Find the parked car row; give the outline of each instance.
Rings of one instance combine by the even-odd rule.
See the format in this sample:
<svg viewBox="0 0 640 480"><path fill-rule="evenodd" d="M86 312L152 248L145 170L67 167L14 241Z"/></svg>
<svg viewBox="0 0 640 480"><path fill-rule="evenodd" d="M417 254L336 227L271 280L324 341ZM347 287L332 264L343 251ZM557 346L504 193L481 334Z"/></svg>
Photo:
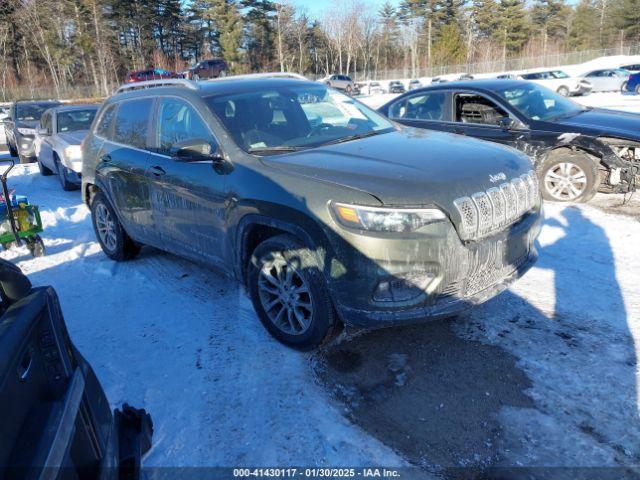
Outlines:
<svg viewBox="0 0 640 480"><path fill-rule="evenodd" d="M227 76L229 69L227 62L221 58L212 59L202 60L190 68L182 72L169 71L161 68L152 68L134 71L129 72L124 83L135 83L140 82L166 79L181 78L196 80L203 80Z"/></svg>
<svg viewBox="0 0 640 480"><path fill-rule="evenodd" d="M491 298L524 273L534 262L542 196L553 201L587 201L599 190L623 192L635 189L640 163L640 115L584 108L552 90L524 80L479 80L439 84L407 91L375 111L333 87L286 74L263 74L222 78L208 82L173 79L124 85L100 106L54 106L43 115L37 133L39 167L42 174L59 173L63 187L82 182L82 199L91 210L95 234L105 254L118 262L135 257L144 244L213 265L245 284L261 322L279 341L298 349L315 348L341 323L370 328L448 316Z"/></svg>

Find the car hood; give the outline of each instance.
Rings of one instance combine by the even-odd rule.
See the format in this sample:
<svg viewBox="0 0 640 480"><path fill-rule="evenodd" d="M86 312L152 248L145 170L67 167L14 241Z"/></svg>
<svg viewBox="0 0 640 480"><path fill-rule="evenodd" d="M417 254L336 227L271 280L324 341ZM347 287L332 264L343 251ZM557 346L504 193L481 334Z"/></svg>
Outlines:
<svg viewBox="0 0 640 480"><path fill-rule="evenodd" d="M61 139L69 145L80 145L80 144L86 135L88 131L86 130L80 130L78 131L66 132L57 134L60 139Z"/></svg>
<svg viewBox="0 0 640 480"><path fill-rule="evenodd" d="M575 116L565 119L558 120L557 123L569 126L576 127L580 129L578 133L588 133L595 136L616 136L636 140L640 140L640 115L628 112L599 109L587 110Z"/></svg>
<svg viewBox="0 0 640 480"><path fill-rule="evenodd" d="M503 175L509 180L532 169L531 162L525 155L513 149L495 144L462 136L420 129L404 128L397 131L366 138L275 157L267 157L269 162L289 172L345 186L369 193L386 205L408 205L413 206L435 204L449 209L454 199L498 186Z"/></svg>

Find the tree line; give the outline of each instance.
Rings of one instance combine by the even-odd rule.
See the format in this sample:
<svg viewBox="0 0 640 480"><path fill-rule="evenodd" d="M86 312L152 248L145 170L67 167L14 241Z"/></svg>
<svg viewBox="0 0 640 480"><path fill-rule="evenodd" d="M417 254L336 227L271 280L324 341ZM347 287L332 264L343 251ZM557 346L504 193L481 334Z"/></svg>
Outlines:
<svg viewBox="0 0 640 480"><path fill-rule="evenodd" d="M72 86L85 85L98 94L106 94L123 79L127 71L156 67L180 71L202 58L223 57L234 73L273 70L286 70L316 76L337 72L373 77L380 71L401 70L412 77L421 69L442 65L471 63L576 50L604 48L640 43L640 0L581 0L573 7L563 0L403 0L397 5L387 3L376 9L364 0L336 0L328 3L318 19L284 0L0 0L0 60L4 65L0 87L3 93L17 86L52 86L58 95Z"/></svg>

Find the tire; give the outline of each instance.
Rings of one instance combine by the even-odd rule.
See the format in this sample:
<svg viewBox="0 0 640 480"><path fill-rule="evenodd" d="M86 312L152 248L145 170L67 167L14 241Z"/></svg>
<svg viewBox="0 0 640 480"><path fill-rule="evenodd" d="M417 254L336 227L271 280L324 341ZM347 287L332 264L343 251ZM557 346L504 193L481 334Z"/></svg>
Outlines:
<svg viewBox="0 0 640 480"><path fill-rule="evenodd" d="M636 86L635 93L639 95L640 95L640 84Z"/></svg>
<svg viewBox="0 0 640 480"><path fill-rule="evenodd" d="M227 76L227 72L226 70L222 70L219 74L219 78L225 78Z"/></svg>
<svg viewBox="0 0 640 480"><path fill-rule="evenodd" d="M140 252L140 246L133 241L128 235L121 224L113 208L110 203L102 192L97 192L91 203L92 221L95 235L104 253L113 260L118 261L125 261L133 258ZM110 220L111 234L107 238L108 223ZM98 220L99 215L102 221Z"/></svg>
<svg viewBox="0 0 640 480"><path fill-rule="evenodd" d="M22 164L26 164L33 163L33 161L32 157L27 157L23 155L19 155L19 163Z"/></svg>
<svg viewBox="0 0 640 480"><path fill-rule="evenodd" d="M620 89L621 93L625 93L627 90L627 84L628 84L627 82L623 82L623 84L622 84Z"/></svg>
<svg viewBox="0 0 640 480"><path fill-rule="evenodd" d="M568 97L570 92L568 87L564 86L562 86L557 89L557 93L561 95L561 96Z"/></svg>
<svg viewBox="0 0 640 480"><path fill-rule="evenodd" d="M597 163L584 153L569 151L556 153L551 155L544 163L539 173L541 194L545 200L559 202L571 202L584 203L590 200L597 192L600 182Z"/></svg>
<svg viewBox="0 0 640 480"><path fill-rule="evenodd" d="M351 86L349 84L346 88L346 92L350 97L352 94L353 90Z"/></svg>
<svg viewBox="0 0 640 480"><path fill-rule="evenodd" d="M39 158L37 160L39 171L43 176L49 176L53 174L53 172L49 168L44 166Z"/></svg>
<svg viewBox="0 0 640 480"><path fill-rule="evenodd" d="M60 161L56 154L54 156L54 160L58 176L61 186L64 191L70 191L77 190L77 185L69 181L66 173L67 169Z"/></svg>
<svg viewBox="0 0 640 480"><path fill-rule="evenodd" d="M261 322L273 337L285 345L298 350L305 351L316 348L330 337L337 320L331 299L327 290L324 279L310 250L293 237L285 234L270 238L261 243L253 252L247 270L248 290L255 310ZM273 303L272 309L267 308Z"/></svg>

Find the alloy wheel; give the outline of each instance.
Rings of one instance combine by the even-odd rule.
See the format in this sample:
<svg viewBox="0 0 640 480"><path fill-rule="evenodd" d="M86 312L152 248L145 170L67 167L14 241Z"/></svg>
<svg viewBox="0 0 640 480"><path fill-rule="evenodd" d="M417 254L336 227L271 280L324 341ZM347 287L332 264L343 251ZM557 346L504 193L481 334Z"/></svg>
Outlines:
<svg viewBox="0 0 640 480"><path fill-rule="evenodd" d="M258 293L263 308L273 325L285 333L291 335L300 335L306 332L310 327L313 315L313 304L309 287L304 279L290 262L280 256L264 263L260 271L258 279Z"/></svg>
<svg viewBox="0 0 640 480"><path fill-rule="evenodd" d="M583 169L573 163L567 162L563 162L555 165L546 172L544 180L545 186L550 195L557 200L566 201L574 200L580 197L585 191L587 184L587 177Z"/></svg>
<svg viewBox="0 0 640 480"><path fill-rule="evenodd" d="M96 206L96 225L101 241L109 251L115 251L117 246L116 225L108 209L104 204L101 203Z"/></svg>

